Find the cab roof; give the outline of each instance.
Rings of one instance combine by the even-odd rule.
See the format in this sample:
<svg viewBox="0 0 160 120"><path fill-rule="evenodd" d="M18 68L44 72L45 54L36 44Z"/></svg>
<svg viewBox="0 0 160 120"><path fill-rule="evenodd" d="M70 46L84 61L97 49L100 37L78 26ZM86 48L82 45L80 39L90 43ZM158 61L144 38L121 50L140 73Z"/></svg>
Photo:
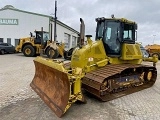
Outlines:
<svg viewBox="0 0 160 120"><path fill-rule="evenodd" d="M41 32L45 33L49 33L50 32L42 31L36 31L36 30L33 32L41 33Z"/></svg>
<svg viewBox="0 0 160 120"><path fill-rule="evenodd" d="M119 21L125 23L134 24L138 24L134 21L132 21L125 18L114 18L116 17L108 18L102 17L100 18L96 18L96 21L103 20L115 21Z"/></svg>

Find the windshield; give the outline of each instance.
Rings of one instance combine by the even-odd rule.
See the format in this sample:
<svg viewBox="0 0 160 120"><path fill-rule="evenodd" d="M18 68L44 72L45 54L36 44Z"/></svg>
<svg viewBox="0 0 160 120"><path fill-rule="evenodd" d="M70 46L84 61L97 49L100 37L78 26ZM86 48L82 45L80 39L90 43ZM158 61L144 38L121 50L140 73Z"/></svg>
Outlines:
<svg viewBox="0 0 160 120"><path fill-rule="evenodd" d="M105 45L105 47L107 54L115 55L115 54L117 55L118 54L119 56L120 52L120 38L119 40L120 36L120 24L119 22L115 22L107 21L105 29L105 36L103 40L103 41Z"/></svg>
<svg viewBox="0 0 160 120"><path fill-rule="evenodd" d="M104 22L99 22L97 25L96 40L102 38L103 38L104 26Z"/></svg>
<svg viewBox="0 0 160 120"><path fill-rule="evenodd" d="M43 38L44 42L48 40L49 40L49 33L43 33Z"/></svg>
<svg viewBox="0 0 160 120"><path fill-rule="evenodd" d="M135 33L134 26L129 24L124 24L123 38L125 40L135 40Z"/></svg>

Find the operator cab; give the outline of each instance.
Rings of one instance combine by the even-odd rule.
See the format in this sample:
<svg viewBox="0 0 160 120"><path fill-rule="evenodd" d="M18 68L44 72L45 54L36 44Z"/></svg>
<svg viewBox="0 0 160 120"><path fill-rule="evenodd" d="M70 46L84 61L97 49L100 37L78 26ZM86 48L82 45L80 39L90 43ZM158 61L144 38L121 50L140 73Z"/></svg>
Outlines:
<svg viewBox="0 0 160 120"><path fill-rule="evenodd" d="M131 44L135 44L136 34L137 25L136 23L123 18L119 19L112 17L114 18L107 19L103 17L104 18L96 18L97 25L96 34L96 40L102 39L105 48L106 54L106 55L113 56L120 56L121 54L121 48L123 43Z"/></svg>
<svg viewBox="0 0 160 120"><path fill-rule="evenodd" d="M41 40L42 41L42 45L45 45L49 39L49 33L44 31L35 31L36 34L35 41L34 40L35 44L41 44Z"/></svg>

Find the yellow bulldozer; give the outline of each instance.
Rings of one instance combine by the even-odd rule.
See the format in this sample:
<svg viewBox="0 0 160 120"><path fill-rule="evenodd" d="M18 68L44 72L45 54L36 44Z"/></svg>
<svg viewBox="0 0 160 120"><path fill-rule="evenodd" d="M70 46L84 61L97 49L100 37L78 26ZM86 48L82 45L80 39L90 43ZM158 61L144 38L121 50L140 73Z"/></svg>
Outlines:
<svg viewBox="0 0 160 120"><path fill-rule="evenodd" d="M155 66L158 60L156 56L145 58L145 61L153 62L153 66L151 65L142 65L143 57L140 48L139 44L136 43L137 24L133 21L128 20L124 18L107 18L101 17L103 18L96 18L97 25L96 32L96 41L91 41L91 35L86 35L87 39L87 43L85 46L84 43L85 25L83 19L80 19L81 24L80 31L80 37L81 43L78 48L75 49L72 54L71 60L69 63L65 63L62 61L38 57L34 59L34 62L36 70L35 75L30 85L32 88L41 98L55 113L59 118L68 110L71 105L77 101L86 102L85 98L83 94L82 89L92 94L99 99L103 101L107 101L145 89L151 87L155 83L157 76L157 70Z"/></svg>
<svg viewBox="0 0 160 120"><path fill-rule="evenodd" d="M60 56L64 57L64 47L65 47L64 43L58 43L54 41L51 41L49 38L49 33L45 31L41 30L43 31L34 31L35 33L35 37L30 31L30 37L22 38L20 38L19 42L15 49L17 53L18 52L22 52L26 57L32 57L36 55L39 55L41 52L51 58L58 58L56 57Z"/></svg>

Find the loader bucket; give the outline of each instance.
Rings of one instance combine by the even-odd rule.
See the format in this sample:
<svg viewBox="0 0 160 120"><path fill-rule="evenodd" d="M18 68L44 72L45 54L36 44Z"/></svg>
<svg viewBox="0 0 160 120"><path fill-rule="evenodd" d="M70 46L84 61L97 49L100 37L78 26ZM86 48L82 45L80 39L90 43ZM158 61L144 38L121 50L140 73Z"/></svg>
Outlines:
<svg viewBox="0 0 160 120"><path fill-rule="evenodd" d="M67 105L69 100L70 92L70 85L67 73L65 73L65 70L62 65L58 63L50 62L47 60L40 57L38 57L34 60L35 68L35 75L30 85L31 85L32 88L41 98L55 113L58 117L60 117L65 113Z"/></svg>

